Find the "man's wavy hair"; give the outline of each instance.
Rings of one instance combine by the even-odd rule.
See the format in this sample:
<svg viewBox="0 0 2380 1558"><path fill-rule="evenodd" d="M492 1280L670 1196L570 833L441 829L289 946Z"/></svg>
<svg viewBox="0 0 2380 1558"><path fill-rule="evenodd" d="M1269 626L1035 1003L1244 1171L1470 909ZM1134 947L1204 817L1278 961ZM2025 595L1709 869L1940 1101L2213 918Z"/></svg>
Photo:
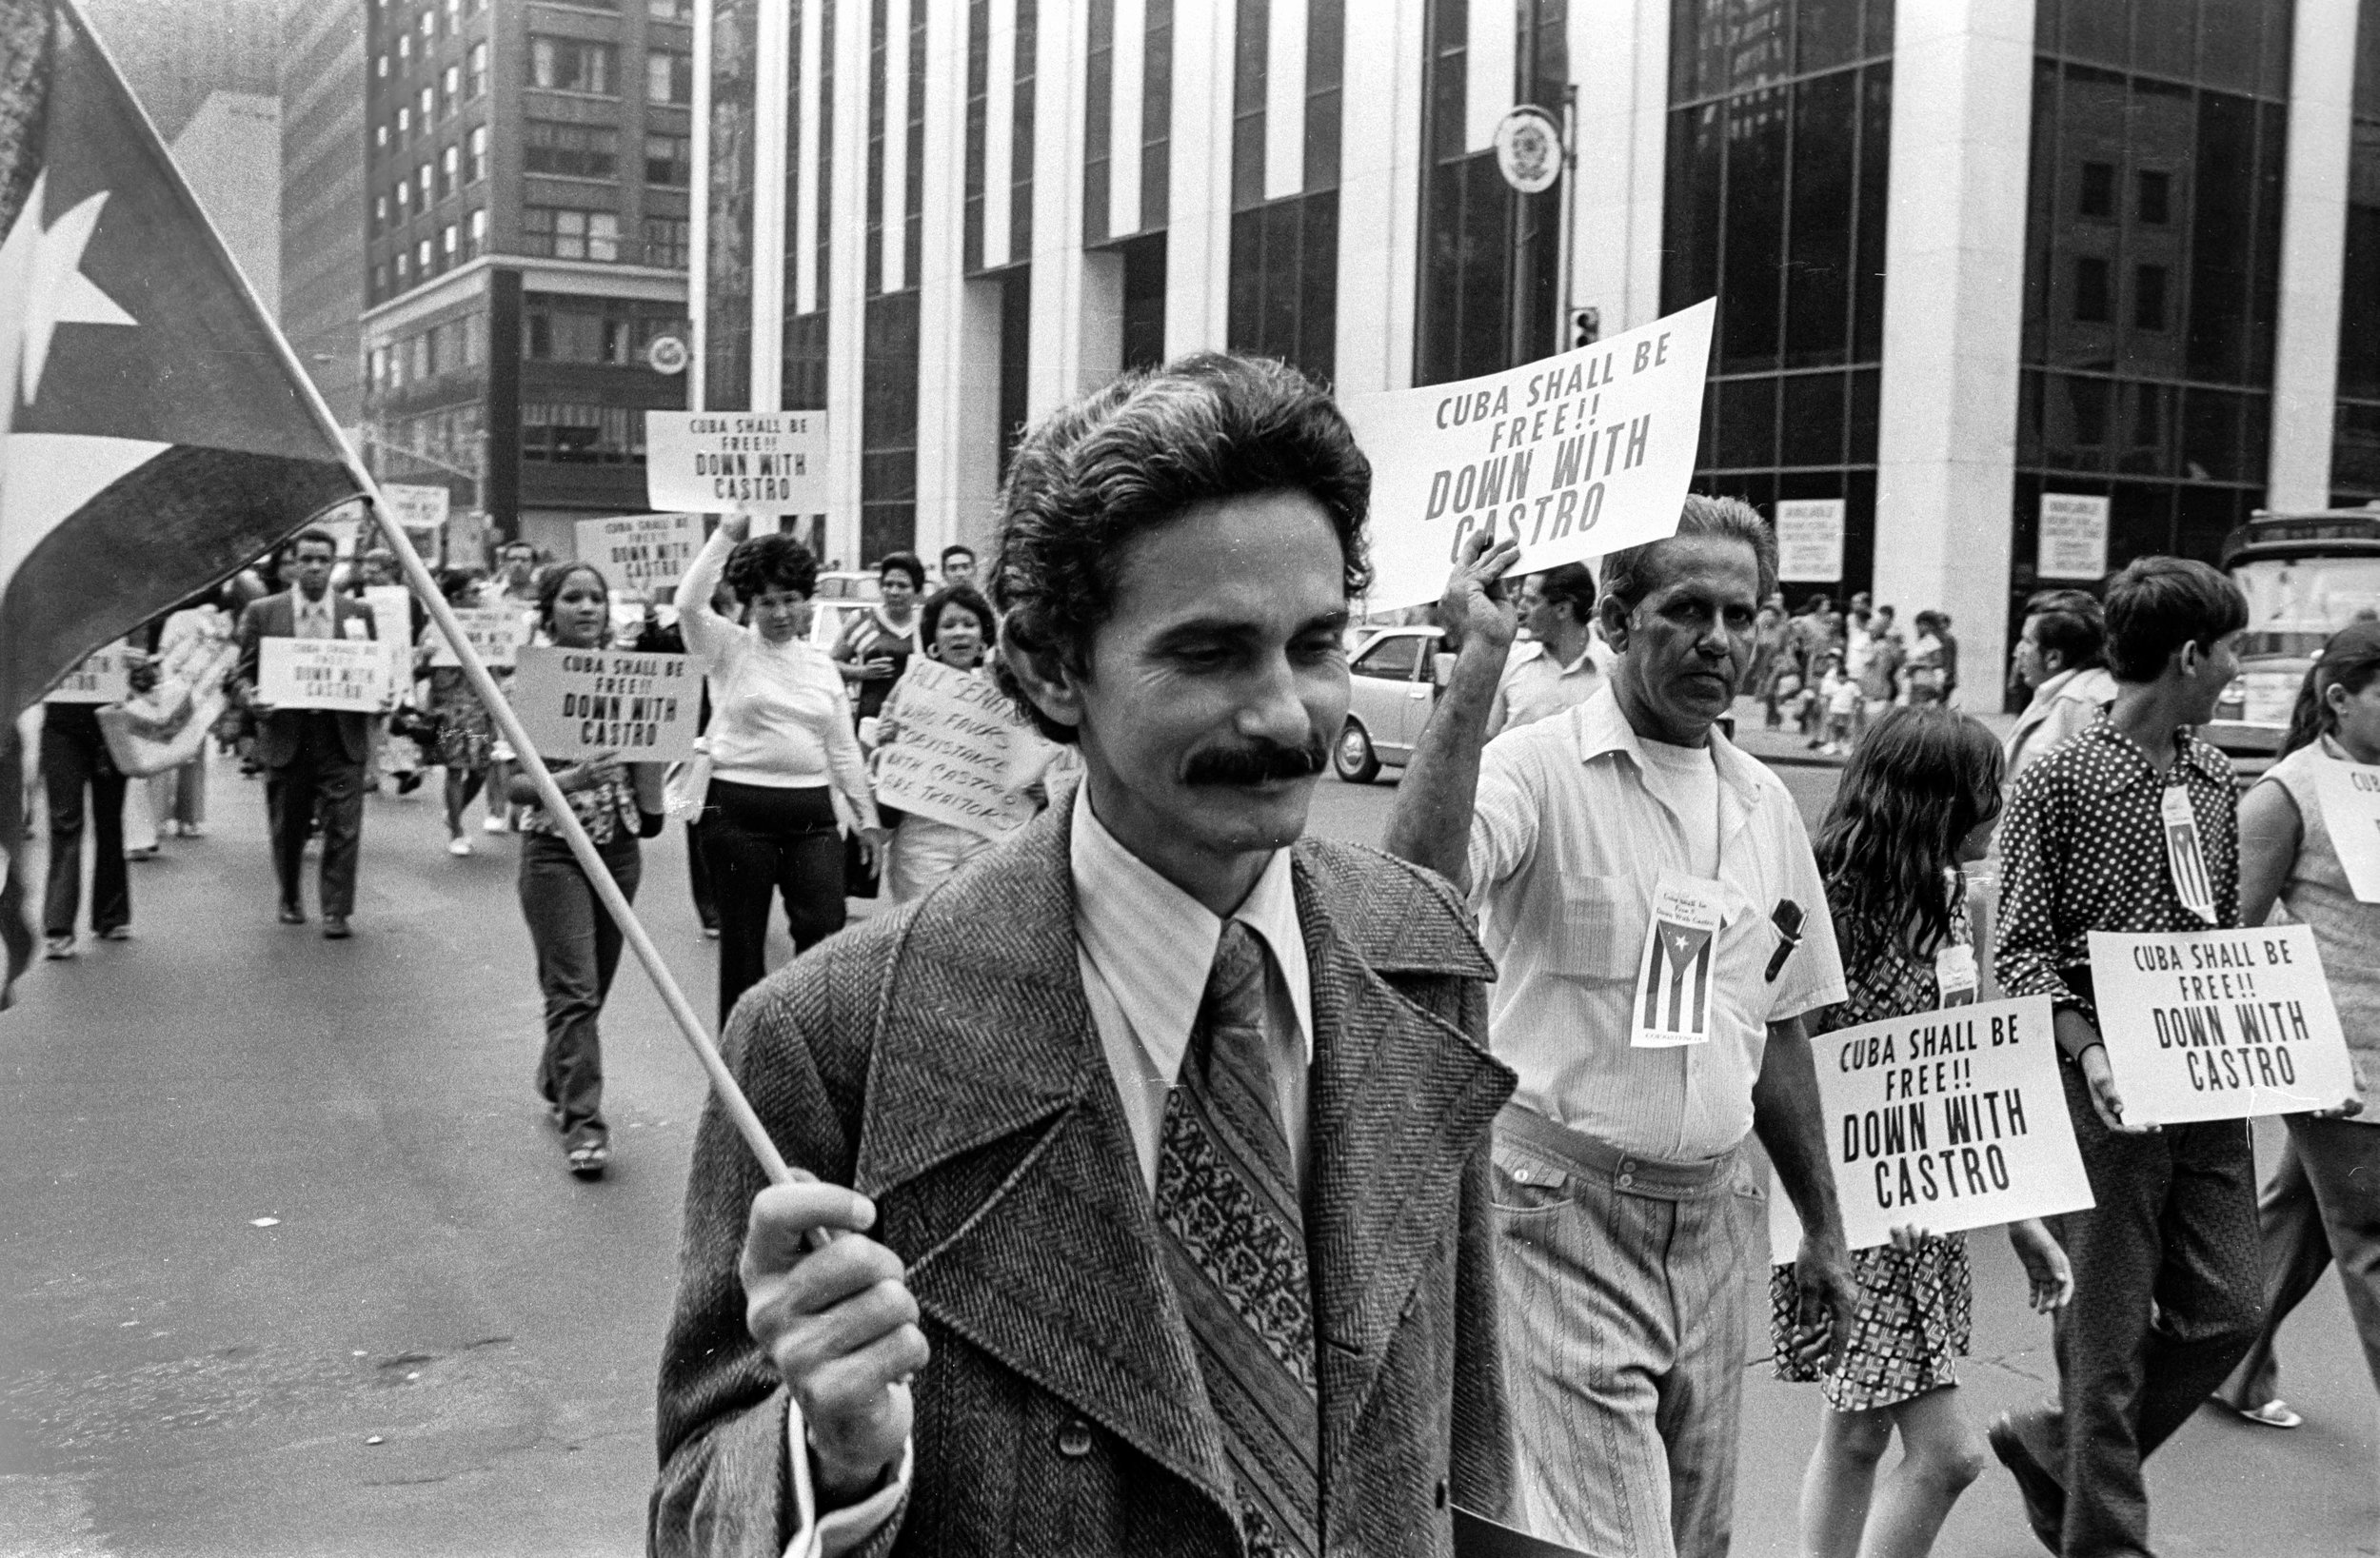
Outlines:
<svg viewBox="0 0 2380 1558"><path fill-rule="evenodd" d="M1341 545L1348 596L1359 596L1371 581L1364 537L1372 470L1330 396L1285 363L1202 352L1131 373L1052 413L1030 430L1014 457L1000 513L998 549L989 579L993 601L1004 615L1000 683L1047 738L1070 744L1076 730L1050 720L1031 702L1010 665L1015 655L1054 658L1076 676L1087 675L1093 637L1113 612L1127 543L1200 503L1283 490L1303 492L1328 514Z"/></svg>

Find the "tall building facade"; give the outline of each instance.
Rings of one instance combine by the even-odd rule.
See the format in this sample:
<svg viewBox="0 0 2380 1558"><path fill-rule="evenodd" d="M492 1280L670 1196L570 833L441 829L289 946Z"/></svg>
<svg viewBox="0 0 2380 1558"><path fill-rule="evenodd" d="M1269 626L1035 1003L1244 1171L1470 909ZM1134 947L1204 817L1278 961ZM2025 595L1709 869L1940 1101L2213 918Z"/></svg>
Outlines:
<svg viewBox="0 0 2380 1558"><path fill-rule="evenodd" d="M366 174L365 0L281 0L280 10L280 320L285 333L324 396L335 420L360 440L364 376L361 318L365 307Z"/></svg>
<svg viewBox="0 0 2380 1558"><path fill-rule="evenodd" d="M692 0L363 0L363 198L352 214L362 242L362 424L379 475L395 480L446 483L458 509L481 512L491 530L569 556L577 519L645 510L643 412L685 405L686 280L691 227Z"/></svg>
<svg viewBox="0 0 2380 1558"><path fill-rule="evenodd" d="M2109 568L2157 550L2207 557L2251 511L2380 494L2380 0L710 0L698 15L697 405L826 410L829 510L791 520L841 562L986 538L1008 449L1029 420L1128 366L1208 346L1278 355L1352 393L1452 381L1553 353L1587 308L1607 335L1714 296L1719 305L1696 485L1755 503L1838 500L1847 534L1841 580L1791 586L1950 611L1984 700L2015 607L2034 586L2044 495L2106 500ZM1567 193L1516 194L1496 170L1495 127L1515 105L1572 103L1578 153Z"/></svg>

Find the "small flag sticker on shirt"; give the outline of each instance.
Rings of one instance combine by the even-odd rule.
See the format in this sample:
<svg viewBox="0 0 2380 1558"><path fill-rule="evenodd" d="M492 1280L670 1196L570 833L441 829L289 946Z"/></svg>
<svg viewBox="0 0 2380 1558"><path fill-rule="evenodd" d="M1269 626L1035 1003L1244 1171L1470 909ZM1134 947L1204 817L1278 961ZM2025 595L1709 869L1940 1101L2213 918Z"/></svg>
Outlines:
<svg viewBox="0 0 2380 1558"><path fill-rule="evenodd" d="M2160 801L2171 880L2182 905L2204 923L2213 924L2217 918L2211 878L2206 863L2201 838L2186 787L2178 783L2165 787Z"/></svg>
<svg viewBox="0 0 2380 1558"><path fill-rule="evenodd" d="M1721 886L1716 881L1664 877L1656 887L1652 923L1645 940L1634 1001L1633 1046L1661 1049L1706 1042L1711 1038L1716 939L1723 921Z"/></svg>

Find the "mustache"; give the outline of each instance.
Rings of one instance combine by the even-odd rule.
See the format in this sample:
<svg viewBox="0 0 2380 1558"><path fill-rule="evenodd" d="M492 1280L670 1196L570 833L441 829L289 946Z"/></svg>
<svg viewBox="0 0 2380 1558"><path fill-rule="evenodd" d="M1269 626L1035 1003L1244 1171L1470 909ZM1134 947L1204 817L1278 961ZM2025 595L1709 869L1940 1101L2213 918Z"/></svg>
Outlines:
<svg viewBox="0 0 2380 1558"><path fill-rule="evenodd" d="M1204 749L1193 755L1185 768L1184 782L1195 785L1247 785L1278 780L1319 777L1327 762L1327 746L1317 737L1300 747L1265 740L1240 746Z"/></svg>

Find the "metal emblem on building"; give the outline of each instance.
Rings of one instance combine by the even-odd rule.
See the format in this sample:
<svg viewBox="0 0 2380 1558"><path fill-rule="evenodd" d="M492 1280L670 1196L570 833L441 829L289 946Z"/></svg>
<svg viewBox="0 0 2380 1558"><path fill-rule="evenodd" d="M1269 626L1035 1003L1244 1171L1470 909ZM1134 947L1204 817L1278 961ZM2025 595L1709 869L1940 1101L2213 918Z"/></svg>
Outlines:
<svg viewBox="0 0 2380 1558"><path fill-rule="evenodd" d="M645 359L652 369L664 375L675 375L685 370L689 364L690 354L686 343L677 336L665 334L654 338L647 350Z"/></svg>
<svg viewBox="0 0 2380 1558"><path fill-rule="evenodd" d="M1523 194L1537 194L1551 188L1558 180L1562 167L1561 132L1557 122L1545 109L1525 104L1509 111L1498 123L1493 138L1498 168L1507 184Z"/></svg>

